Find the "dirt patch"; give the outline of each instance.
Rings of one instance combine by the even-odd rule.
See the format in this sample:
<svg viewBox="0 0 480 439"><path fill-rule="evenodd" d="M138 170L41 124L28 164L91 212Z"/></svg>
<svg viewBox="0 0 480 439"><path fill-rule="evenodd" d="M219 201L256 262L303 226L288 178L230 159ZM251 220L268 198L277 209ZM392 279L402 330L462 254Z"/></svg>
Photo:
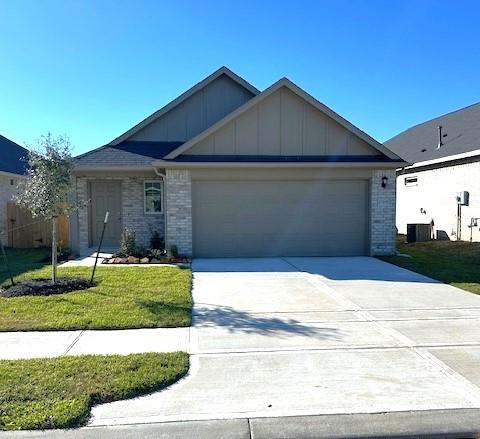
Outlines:
<svg viewBox="0 0 480 439"><path fill-rule="evenodd" d="M12 286L0 290L0 297L6 297L35 296L45 296L57 294L61 294L74 291L87 289L91 286L90 282L84 279L72 277L74 278L59 278L55 284L52 284L51 280L47 279L36 279L24 281Z"/></svg>

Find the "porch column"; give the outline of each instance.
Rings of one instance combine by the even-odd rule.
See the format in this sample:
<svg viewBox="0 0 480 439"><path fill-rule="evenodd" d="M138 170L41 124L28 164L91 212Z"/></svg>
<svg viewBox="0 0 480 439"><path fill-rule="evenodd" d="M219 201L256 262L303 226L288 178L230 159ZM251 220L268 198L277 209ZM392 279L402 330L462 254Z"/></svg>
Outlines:
<svg viewBox="0 0 480 439"><path fill-rule="evenodd" d="M190 256L192 255L192 212L191 189L191 178L190 171L185 169L166 169L165 189L166 195L166 241L167 249L172 245L176 245L178 249L179 254Z"/></svg>

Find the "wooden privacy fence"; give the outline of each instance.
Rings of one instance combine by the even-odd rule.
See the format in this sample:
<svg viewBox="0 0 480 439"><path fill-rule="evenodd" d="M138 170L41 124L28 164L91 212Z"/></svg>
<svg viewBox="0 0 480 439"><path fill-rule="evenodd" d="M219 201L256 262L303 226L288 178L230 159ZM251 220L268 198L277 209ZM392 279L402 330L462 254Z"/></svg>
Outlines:
<svg viewBox="0 0 480 439"><path fill-rule="evenodd" d="M7 226L8 246L15 248L22 248L43 247L51 245L51 219L39 217L32 218L32 215L26 210L21 208L13 202L7 202ZM69 229L67 217L61 215L58 219L58 226L57 237L59 245L64 248L68 247L69 243Z"/></svg>

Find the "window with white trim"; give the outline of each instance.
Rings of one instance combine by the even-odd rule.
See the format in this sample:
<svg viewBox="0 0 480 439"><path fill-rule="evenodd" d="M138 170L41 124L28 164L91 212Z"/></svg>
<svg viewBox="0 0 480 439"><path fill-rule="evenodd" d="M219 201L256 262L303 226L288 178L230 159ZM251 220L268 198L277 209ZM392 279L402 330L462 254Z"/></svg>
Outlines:
<svg viewBox="0 0 480 439"><path fill-rule="evenodd" d="M144 181L144 212L147 214L159 214L163 213L163 181L159 180L153 180L149 181Z"/></svg>

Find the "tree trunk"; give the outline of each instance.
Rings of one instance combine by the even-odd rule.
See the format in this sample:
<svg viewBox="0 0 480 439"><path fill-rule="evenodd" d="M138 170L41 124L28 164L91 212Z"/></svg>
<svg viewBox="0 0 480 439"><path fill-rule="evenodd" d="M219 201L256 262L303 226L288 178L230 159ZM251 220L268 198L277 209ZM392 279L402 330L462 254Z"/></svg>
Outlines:
<svg viewBox="0 0 480 439"><path fill-rule="evenodd" d="M57 228L58 216L59 215L55 214L52 217L52 283L56 284L57 278Z"/></svg>

